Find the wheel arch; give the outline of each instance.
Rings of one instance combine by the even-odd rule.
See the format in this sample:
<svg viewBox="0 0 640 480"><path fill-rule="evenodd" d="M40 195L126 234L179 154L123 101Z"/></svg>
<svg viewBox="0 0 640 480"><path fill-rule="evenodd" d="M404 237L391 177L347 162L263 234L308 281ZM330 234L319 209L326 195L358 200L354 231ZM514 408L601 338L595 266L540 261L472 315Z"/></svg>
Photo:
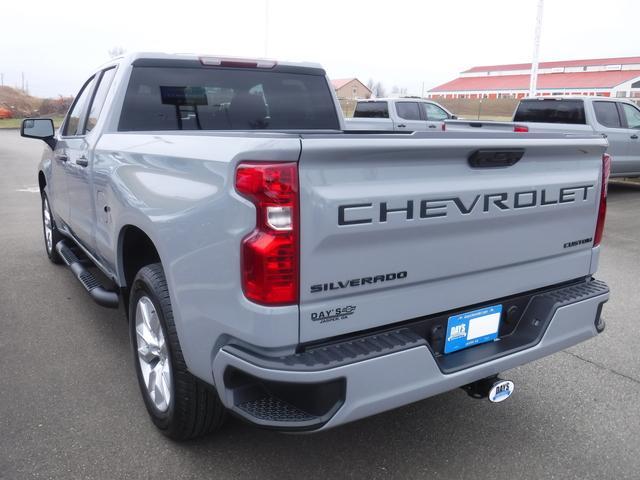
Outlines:
<svg viewBox="0 0 640 480"><path fill-rule="evenodd" d="M41 195L42 193L43 195L46 186L47 184L46 177L43 171L41 169L38 174L38 183Z"/></svg>
<svg viewBox="0 0 640 480"><path fill-rule="evenodd" d="M121 290L126 305L128 305L129 293L136 274L144 266L155 263L162 263L159 251L151 237L142 229L137 226L130 224L126 224L120 230L118 240L118 253L117 257L120 280Z"/></svg>

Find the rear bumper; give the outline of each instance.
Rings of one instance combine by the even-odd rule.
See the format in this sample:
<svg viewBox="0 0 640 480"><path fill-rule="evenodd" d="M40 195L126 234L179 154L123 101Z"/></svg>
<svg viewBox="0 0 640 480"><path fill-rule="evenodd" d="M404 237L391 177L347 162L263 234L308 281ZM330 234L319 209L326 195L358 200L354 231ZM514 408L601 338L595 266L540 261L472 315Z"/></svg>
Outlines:
<svg viewBox="0 0 640 480"><path fill-rule="evenodd" d="M448 355L445 361L434 353L427 340L408 328L402 328L312 349L300 354L277 358L260 356L231 345L221 348L213 362L213 375L220 398L227 408L254 424L286 430L318 430L330 428L433 396L549 355L598 335L601 308L609 297L609 289L603 282L588 280L583 283L533 296L522 319L521 337L530 328L539 327L540 331L511 346L506 339ZM541 304L548 310L541 325ZM451 368L457 357L460 361L460 368Z"/></svg>

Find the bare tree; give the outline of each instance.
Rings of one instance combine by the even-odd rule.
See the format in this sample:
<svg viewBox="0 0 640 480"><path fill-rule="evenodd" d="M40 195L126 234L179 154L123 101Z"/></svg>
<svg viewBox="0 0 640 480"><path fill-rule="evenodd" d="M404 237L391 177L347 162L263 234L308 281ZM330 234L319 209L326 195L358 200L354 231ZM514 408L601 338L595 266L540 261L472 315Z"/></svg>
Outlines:
<svg viewBox="0 0 640 480"><path fill-rule="evenodd" d="M115 58L120 56L127 52L126 51L122 46L115 46L108 50L109 57L111 58Z"/></svg>
<svg viewBox="0 0 640 480"><path fill-rule="evenodd" d="M377 81L372 78L370 78L367 83L367 86L372 93L371 96L380 98L386 96L386 89L383 84L379 81ZM396 88L398 87L393 87Z"/></svg>
<svg viewBox="0 0 640 480"><path fill-rule="evenodd" d="M384 86L380 81L376 82L374 88L374 93L377 98L384 97L386 96L386 90Z"/></svg>
<svg viewBox="0 0 640 480"><path fill-rule="evenodd" d="M373 92L374 86L375 86L375 82L373 78L369 78L366 85L369 90Z"/></svg>

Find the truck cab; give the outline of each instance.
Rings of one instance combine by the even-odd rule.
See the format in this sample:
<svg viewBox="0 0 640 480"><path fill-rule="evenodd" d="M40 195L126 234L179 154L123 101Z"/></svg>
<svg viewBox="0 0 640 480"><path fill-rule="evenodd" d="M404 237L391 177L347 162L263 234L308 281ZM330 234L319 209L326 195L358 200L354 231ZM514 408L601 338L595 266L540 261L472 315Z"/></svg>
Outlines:
<svg viewBox="0 0 640 480"><path fill-rule="evenodd" d="M631 100L620 98L581 96L559 96L557 97L539 97L521 100L516 109L513 119L514 123L528 125L530 132L563 132L574 134L594 133L606 137L609 143L608 152L612 158L612 177L640 176L640 108Z"/></svg>

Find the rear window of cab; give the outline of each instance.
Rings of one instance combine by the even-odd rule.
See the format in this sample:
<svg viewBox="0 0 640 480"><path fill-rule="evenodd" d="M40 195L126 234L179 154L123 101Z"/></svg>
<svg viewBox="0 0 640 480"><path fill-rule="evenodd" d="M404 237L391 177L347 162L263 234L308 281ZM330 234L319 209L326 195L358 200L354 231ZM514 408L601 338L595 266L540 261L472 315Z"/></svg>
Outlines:
<svg viewBox="0 0 640 480"><path fill-rule="evenodd" d="M119 122L118 131L216 130L303 130L312 129L333 130L340 129L334 101L325 76L254 69L156 67L138 66L133 69L125 97Z"/></svg>
<svg viewBox="0 0 640 480"><path fill-rule="evenodd" d="M514 118L514 122L556 123L571 124L586 124L584 105L583 100L546 99L541 100L525 100L521 101L517 108Z"/></svg>

